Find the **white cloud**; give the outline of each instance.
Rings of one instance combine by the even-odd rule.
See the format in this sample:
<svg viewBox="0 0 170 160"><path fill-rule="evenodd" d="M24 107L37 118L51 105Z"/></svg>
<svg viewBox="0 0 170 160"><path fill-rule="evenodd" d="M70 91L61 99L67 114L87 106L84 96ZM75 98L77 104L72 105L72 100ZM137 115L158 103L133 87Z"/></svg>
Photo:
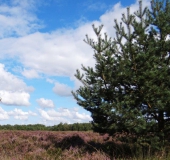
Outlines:
<svg viewBox="0 0 170 160"><path fill-rule="evenodd" d="M25 106L29 106L30 104L29 100L30 96L28 93L24 92L16 92L18 91L14 92L0 90L0 94L2 99L1 101L3 104L10 105Z"/></svg>
<svg viewBox="0 0 170 160"><path fill-rule="evenodd" d="M5 120L9 119L8 113L0 107L0 120Z"/></svg>
<svg viewBox="0 0 170 160"><path fill-rule="evenodd" d="M46 111L41 109L39 109L39 111L43 119L48 120L56 120L54 118L50 117Z"/></svg>
<svg viewBox="0 0 170 160"><path fill-rule="evenodd" d="M37 114L31 111L25 112L20 109L15 108L14 110L10 111L6 112L8 111L5 111L1 106L0 108L0 120L7 120L13 117L14 117L14 119L22 120L26 120L30 117L28 116L37 116Z"/></svg>
<svg viewBox="0 0 170 160"><path fill-rule="evenodd" d="M37 101L39 105L40 106L44 108L51 108L55 107L55 106L52 100L48 99L40 98L41 99L37 99Z"/></svg>
<svg viewBox="0 0 170 160"><path fill-rule="evenodd" d="M2 99L2 103L8 105L13 105L26 106L30 105L30 104L29 100L30 96L29 92L33 91L33 87L30 87L26 85L23 81L14 75L9 72L6 71L4 65L0 63L0 77L1 81L0 86L0 96Z"/></svg>
<svg viewBox="0 0 170 160"><path fill-rule="evenodd" d="M91 24L87 24L80 27L75 30L59 30L55 32L49 33L41 33L37 32L29 35L17 38L8 38L0 40L0 49L2 54L0 56L5 59L7 57L13 59L15 56L19 60L21 64L23 64L24 68L28 68L36 72L54 76L73 76L77 68L81 68L81 64L88 65L93 65L94 63L93 54L93 50L87 44L83 42L86 33L90 34L94 36L93 30L92 29Z"/></svg>
<svg viewBox="0 0 170 160"><path fill-rule="evenodd" d="M84 120L82 121L86 120L84 121L89 120L90 122L91 119L89 115L85 114L86 113L81 114L77 112L75 112L74 118L78 120Z"/></svg>
<svg viewBox="0 0 170 160"><path fill-rule="evenodd" d="M73 76L71 78L70 76L70 81L74 83L74 87L73 88L69 86L66 84L61 83L57 82L56 81L56 80L48 78L46 80L47 82L55 85L53 88L53 92L58 95L61 96L72 96L72 95L71 91L75 91L76 90L81 86L82 86L82 82L78 80L78 79Z"/></svg>
<svg viewBox="0 0 170 160"><path fill-rule="evenodd" d="M5 68L4 64L1 64L0 62L0 77L1 81L0 86L0 90L12 91L13 92L18 91L22 91L29 92L33 91L33 87L29 87L23 82L24 81L20 79L16 76L5 70Z"/></svg>
<svg viewBox="0 0 170 160"><path fill-rule="evenodd" d="M83 113L79 113L77 110L64 108L60 108L56 110L53 109L46 111L42 109L38 109L39 112L44 122L45 121L50 121L56 123L54 124L62 122L63 123L67 123L84 122L88 122L92 120L92 117L91 119L90 115Z"/></svg>
<svg viewBox="0 0 170 160"><path fill-rule="evenodd" d="M10 116L12 116L16 119L22 120L26 120L30 117L28 116L36 116L37 114L32 112L32 111L25 112L20 109L15 108L13 111L9 111L8 114Z"/></svg>
<svg viewBox="0 0 170 160"><path fill-rule="evenodd" d="M54 83L55 85L55 80L48 78L45 80L49 83L53 84Z"/></svg>
<svg viewBox="0 0 170 160"><path fill-rule="evenodd" d="M72 94L71 95L72 88L65 84L60 83L56 82L54 88L53 89L54 93L55 93L60 96L71 96Z"/></svg>
<svg viewBox="0 0 170 160"><path fill-rule="evenodd" d="M29 79L35 78L39 78L40 76L39 75L35 70L31 69L29 70L25 69L22 71L22 75Z"/></svg>
<svg viewBox="0 0 170 160"><path fill-rule="evenodd" d="M33 11L34 7L34 2L36 1L30 0L21 0L23 1L16 0L12 0L8 3L10 3L10 5L5 3L1 3L0 8L0 25L1 23L0 32L0 38L7 37L12 35L20 36L27 35L27 34L35 31L41 27L41 25L38 25L39 20L37 18L33 13L29 11Z"/></svg>

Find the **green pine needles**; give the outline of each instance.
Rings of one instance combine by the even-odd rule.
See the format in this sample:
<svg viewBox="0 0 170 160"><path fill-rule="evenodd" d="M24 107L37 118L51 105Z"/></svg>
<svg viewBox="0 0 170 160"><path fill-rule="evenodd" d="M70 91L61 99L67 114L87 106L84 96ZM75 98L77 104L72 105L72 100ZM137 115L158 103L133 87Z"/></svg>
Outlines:
<svg viewBox="0 0 170 160"><path fill-rule="evenodd" d="M85 42L91 46L95 51L94 56L96 63L94 68L82 66L82 69L85 74L81 74L79 70L77 70L76 77L84 84L77 91L72 93L78 104L88 111L90 111L93 120L92 122L94 131L101 133L108 133L113 136L116 133L125 133L139 137L135 141L143 141L139 144L144 144L143 140L148 144L152 142L146 141L148 136L154 142L153 138L157 138L159 142L164 143L168 137L170 132L170 51L170 0L151 0L151 9L142 8L142 1L139 2L139 9L134 14L130 13L130 8L127 8L127 15L123 14L120 25L115 19L114 29L115 27L116 36L114 39L108 38L107 34L101 35L102 27L97 28L93 25L94 31L98 39L97 42L87 36ZM145 137L142 140L141 137Z"/></svg>

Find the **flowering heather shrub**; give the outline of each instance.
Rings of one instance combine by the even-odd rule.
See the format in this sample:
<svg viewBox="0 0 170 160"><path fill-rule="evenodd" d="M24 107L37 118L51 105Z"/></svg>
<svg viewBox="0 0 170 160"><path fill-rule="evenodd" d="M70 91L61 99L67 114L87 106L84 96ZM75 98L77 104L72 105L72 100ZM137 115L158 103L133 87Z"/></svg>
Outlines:
<svg viewBox="0 0 170 160"><path fill-rule="evenodd" d="M69 160L108 160L112 159L113 160L118 159L118 157L125 159L131 159L132 154L129 154L133 151L129 147L112 138L107 135L101 135L97 133L90 132L64 131L51 132L49 131L0 131L0 160L64 160L62 159ZM160 159L165 159L165 157L162 153L157 155Z"/></svg>
<svg viewBox="0 0 170 160"><path fill-rule="evenodd" d="M99 151L94 144L94 146L93 147L90 143L92 142L97 143L105 143L105 138L108 135L102 136L97 133L89 132L78 132L74 131L74 132L70 131L64 132L36 131L0 131L0 159L3 160L45 160L62 159L60 160L66 159L70 159L94 160L101 159L106 160L111 158L104 153Z"/></svg>
<svg viewBox="0 0 170 160"><path fill-rule="evenodd" d="M98 151L94 152L91 154L89 152L85 152L85 151L78 149L80 148L75 148L71 147L70 148L67 152L63 152L62 157L66 159L72 160L76 159L87 160L110 160L109 156L108 156L103 153Z"/></svg>

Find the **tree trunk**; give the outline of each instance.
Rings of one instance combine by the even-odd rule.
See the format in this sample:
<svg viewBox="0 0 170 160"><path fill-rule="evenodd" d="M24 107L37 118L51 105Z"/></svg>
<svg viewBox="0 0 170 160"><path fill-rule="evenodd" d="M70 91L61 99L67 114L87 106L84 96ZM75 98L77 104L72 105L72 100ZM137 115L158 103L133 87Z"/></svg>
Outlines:
<svg viewBox="0 0 170 160"><path fill-rule="evenodd" d="M164 130L164 120L165 122L164 118L163 111L159 111L158 120L158 131L161 132Z"/></svg>

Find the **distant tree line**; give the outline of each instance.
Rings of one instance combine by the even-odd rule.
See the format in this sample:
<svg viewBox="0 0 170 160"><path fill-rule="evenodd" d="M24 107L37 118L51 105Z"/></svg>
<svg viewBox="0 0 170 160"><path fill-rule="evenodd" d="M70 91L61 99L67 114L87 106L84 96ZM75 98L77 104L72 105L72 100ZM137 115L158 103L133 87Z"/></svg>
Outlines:
<svg viewBox="0 0 170 160"><path fill-rule="evenodd" d="M91 123L76 123L72 124L62 123L57 124L59 125L50 126L46 126L42 124L35 124L21 125L15 124L17 125L9 125L11 124L4 125L0 125L0 130L18 130L35 131L39 130L46 131L88 131L92 130L92 126Z"/></svg>

